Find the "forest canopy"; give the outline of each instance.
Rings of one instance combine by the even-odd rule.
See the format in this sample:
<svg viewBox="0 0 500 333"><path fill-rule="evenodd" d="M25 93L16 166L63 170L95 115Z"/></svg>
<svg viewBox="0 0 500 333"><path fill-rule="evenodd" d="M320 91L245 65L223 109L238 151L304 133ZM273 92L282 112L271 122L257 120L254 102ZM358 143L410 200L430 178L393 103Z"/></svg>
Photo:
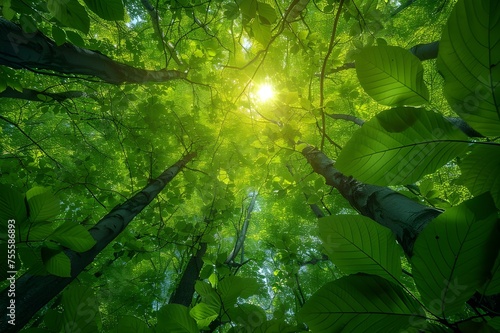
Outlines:
<svg viewBox="0 0 500 333"><path fill-rule="evenodd" d="M266 332L500 332L500 25L500 3L492 0L46 0L0 0L0 220L1 332L217 332L221 333Z"/></svg>

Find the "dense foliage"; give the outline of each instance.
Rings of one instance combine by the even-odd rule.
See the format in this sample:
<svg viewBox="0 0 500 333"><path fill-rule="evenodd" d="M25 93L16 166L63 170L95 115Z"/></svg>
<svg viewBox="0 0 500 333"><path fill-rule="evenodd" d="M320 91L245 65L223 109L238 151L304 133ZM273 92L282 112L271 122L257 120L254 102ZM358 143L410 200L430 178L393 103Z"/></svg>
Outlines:
<svg viewBox="0 0 500 333"><path fill-rule="evenodd" d="M2 309L16 300L15 316L2 315L0 328L15 331L47 332L500 332L500 143L500 3L494 0L407 0L218 0L0 0L0 218ZM29 293L43 295L48 301L20 306ZM35 316L23 318L24 308L37 307ZM16 276L15 296L10 295L12 273ZM62 293L50 281L69 284Z"/></svg>

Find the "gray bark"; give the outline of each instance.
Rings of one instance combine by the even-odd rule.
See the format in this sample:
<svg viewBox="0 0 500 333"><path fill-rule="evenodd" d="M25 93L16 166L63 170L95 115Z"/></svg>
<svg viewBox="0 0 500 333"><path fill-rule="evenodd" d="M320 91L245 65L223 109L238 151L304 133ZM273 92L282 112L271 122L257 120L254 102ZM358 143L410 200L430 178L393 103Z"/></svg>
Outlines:
<svg viewBox="0 0 500 333"><path fill-rule="evenodd" d="M24 33L19 26L5 19L0 17L0 64L16 69L28 69L33 70L37 69L50 70L60 73L67 74L88 75L97 77L108 83L114 84L129 83L164 82L171 80L185 78L187 73L164 69L156 71L137 68L115 61L97 51L81 48L72 44L66 43L60 46L39 31L29 34Z"/></svg>
<svg viewBox="0 0 500 333"><path fill-rule="evenodd" d="M33 315L58 294L86 268L103 249L121 233L135 216L140 213L181 170L191 160L195 157L196 153L190 153L164 171L161 175L142 190L124 203L116 207L88 231L96 241L96 245L87 252L78 253L68 249L64 251L71 261L71 277L60 277L52 275L36 276L26 273L16 280L16 295L15 299L16 311L16 326L8 324L7 311L3 311L0 322L0 332L6 333L17 332L23 328ZM4 288L0 295L0 307L5 310L9 303L8 288Z"/></svg>
<svg viewBox="0 0 500 333"><path fill-rule="evenodd" d="M327 184L336 188L345 199L347 199L351 206L361 214L390 229L395 235L398 241L402 246L406 254L411 255L414 242L417 236L429 222L442 212L439 210L422 205L386 187L365 184L343 174L334 167L334 161L330 159L323 153L315 148L310 146L305 148L302 152L315 172L321 175L325 178Z"/></svg>

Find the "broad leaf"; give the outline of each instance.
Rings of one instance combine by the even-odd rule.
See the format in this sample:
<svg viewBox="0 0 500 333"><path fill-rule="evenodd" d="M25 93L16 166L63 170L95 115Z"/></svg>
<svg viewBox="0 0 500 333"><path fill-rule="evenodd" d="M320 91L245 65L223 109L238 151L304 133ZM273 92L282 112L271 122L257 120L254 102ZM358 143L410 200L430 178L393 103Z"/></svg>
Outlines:
<svg viewBox="0 0 500 333"><path fill-rule="evenodd" d="M409 327L412 320L421 316L423 312L418 303L399 286L378 276L370 275L350 275L328 283L318 290L306 303L299 313L299 319L305 322L313 332L339 332L353 333L368 332L372 333L381 332L397 332L401 329Z"/></svg>
<svg viewBox="0 0 500 333"><path fill-rule="evenodd" d="M381 104L391 106L402 106L406 105L417 106L427 103L429 96L428 90L423 81L423 68L419 59L408 51L402 48L393 46L374 46L363 49L355 58L357 75L361 85L367 94Z"/></svg>
<svg viewBox="0 0 500 333"><path fill-rule="evenodd" d="M106 20L113 21L120 20L124 20L124 8L122 0L83 0L89 8L100 17Z"/></svg>
<svg viewBox="0 0 500 333"><path fill-rule="evenodd" d="M63 252L59 250L56 250L45 247L41 249L41 254L44 265L46 270L51 274L62 277L71 277L71 262L68 256Z"/></svg>
<svg viewBox="0 0 500 333"><path fill-rule="evenodd" d="M465 185L473 195L478 195L489 191L498 207L500 208L500 145L487 145L477 144L470 154L460 163L461 175L458 181L461 184Z"/></svg>
<svg viewBox="0 0 500 333"><path fill-rule="evenodd" d="M319 234L326 252L333 263L346 274L359 273L364 273L378 275L389 280L398 279L401 274L401 248L396 242L394 234L388 229L366 217L358 215L354 216L344 215L323 217L319 221Z"/></svg>
<svg viewBox="0 0 500 333"><path fill-rule="evenodd" d="M255 278L244 278L236 276L228 276L219 282L218 288L217 288L221 296L224 306L225 307L229 307L234 305L238 297L246 298L258 293L259 289L259 284Z"/></svg>
<svg viewBox="0 0 500 333"><path fill-rule="evenodd" d="M195 305L190 311L190 316L196 320L199 328L208 327L212 321L216 319L219 315L219 307L215 308L208 304L202 302Z"/></svg>
<svg viewBox="0 0 500 333"><path fill-rule="evenodd" d="M55 230L49 237L49 239L53 240L70 249L77 252L84 252L90 250L96 243L95 239L89 233L82 225L74 223L73 221L67 221L62 225Z"/></svg>
<svg viewBox="0 0 500 333"><path fill-rule="evenodd" d="M90 24L90 19L84 7L76 0L47 0L47 7L50 13L60 22L64 25L70 27L74 28L81 31L86 34L89 32Z"/></svg>
<svg viewBox="0 0 500 333"><path fill-rule="evenodd" d="M347 175L351 175L363 182L385 186L410 184L418 180L425 175L433 172L463 152L468 148L467 137L439 114L422 109L412 108L395 108L381 112L357 130L342 151L336 163L336 167Z"/></svg>
<svg viewBox="0 0 500 333"><path fill-rule="evenodd" d="M500 293L500 253L499 253L496 258L495 262L491 270L491 274L487 281L486 282L479 290L482 294L489 295L487 296L494 295Z"/></svg>
<svg viewBox="0 0 500 333"><path fill-rule="evenodd" d="M49 189L44 188L40 187L34 187L26 192L26 198L28 203L29 209L29 213L30 221L33 222L44 221L56 217L59 213L59 202L52 194Z"/></svg>
<svg viewBox="0 0 500 333"><path fill-rule="evenodd" d="M23 195L8 185L0 184L0 219L2 227L2 232L6 232L7 221L13 219L17 225L18 225L26 221L27 215L26 207Z"/></svg>
<svg viewBox="0 0 500 333"><path fill-rule="evenodd" d="M168 304L161 308L157 315L158 320L156 328L156 333L198 333L199 331L196 322L189 314L189 309L183 305L175 304Z"/></svg>
<svg viewBox="0 0 500 333"><path fill-rule="evenodd" d="M485 281L488 276L499 250L498 239L500 235L498 230L497 213L494 203L489 194L485 194L463 203L446 211L430 222L416 240L413 251L412 263L414 279L425 305L434 315L449 316L463 309L464 304Z"/></svg>
<svg viewBox="0 0 500 333"><path fill-rule="evenodd" d="M445 80L444 93L452 108L470 125L476 130L486 136L496 136L500 135L500 29L500 2L493 0L462 0L457 2L449 18L440 42L437 65Z"/></svg>
<svg viewBox="0 0 500 333"><path fill-rule="evenodd" d="M95 333L100 330L97 328L100 327L100 315L98 302L92 288L75 283L73 283L63 292L61 304L64 311L63 315L64 319L64 331L69 332Z"/></svg>

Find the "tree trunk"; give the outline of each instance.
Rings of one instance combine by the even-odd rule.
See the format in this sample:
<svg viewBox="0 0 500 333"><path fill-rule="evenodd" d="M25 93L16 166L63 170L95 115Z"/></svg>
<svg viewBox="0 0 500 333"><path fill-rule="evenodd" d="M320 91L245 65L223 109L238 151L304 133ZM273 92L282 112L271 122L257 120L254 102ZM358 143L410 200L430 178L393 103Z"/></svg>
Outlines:
<svg viewBox="0 0 500 333"><path fill-rule="evenodd" d="M24 33L19 26L5 19L0 17L0 64L16 69L37 69L52 70L59 73L70 74L88 75L97 77L108 83L119 84L127 82L132 83L163 82L175 79L181 79L186 77L186 73L164 69L156 71L141 69L117 62L98 52L83 48L67 43L59 46L53 41L38 31L30 34Z"/></svg>
<svg viewBox="0 0 500 333"><path fill-rule="evenodd" d="M168 304L180 304L189 307L192 301L195 288L196 281L199 277L201 270L203 266L203 261L202 259L207 249L207 243L202 242L199 249L197 250L196 255L192 255L184 271L180 281L176 289L170 299Z"/></svg>
<svg viewBox="0 0 500 333"><path fill-rule="evenodd" d="M121 233L135 216L141 212L180 171L190 161L195 157L196 153L190 153L166 170L156 179L138 193L121 205L116 207L99 221L89 232L96 241L96 245L87 252L79 253L67 249L65 252L71 260L71 277L60 277L52 275L40 276L35 276L26 273L16 280L16 288L15 303L16 309L15 326L8 324L7 311L2 315L0 323L0 333L17 332L23 328L33 315L59 293L84 270L105 247ZM11 299L8 295L8 286L0 293L0 308L6 309Z"/></svg>
<svg viewBox="0 0 500 333"><path fill-rule="evenodd" d="M302 152L312 167L315 172L321 175L325 178L327 184L335 188L340 192L342 196L348 200L351 206L361 214L370 218L393 231L404 250L407 255L411 256L413 244L417 236L429 222L442 212L439 210L422 205L386 187L365 184L344 175L334 167L334 161L330 159L323 153L315 148L310 146L305 148Z"/></svg>

